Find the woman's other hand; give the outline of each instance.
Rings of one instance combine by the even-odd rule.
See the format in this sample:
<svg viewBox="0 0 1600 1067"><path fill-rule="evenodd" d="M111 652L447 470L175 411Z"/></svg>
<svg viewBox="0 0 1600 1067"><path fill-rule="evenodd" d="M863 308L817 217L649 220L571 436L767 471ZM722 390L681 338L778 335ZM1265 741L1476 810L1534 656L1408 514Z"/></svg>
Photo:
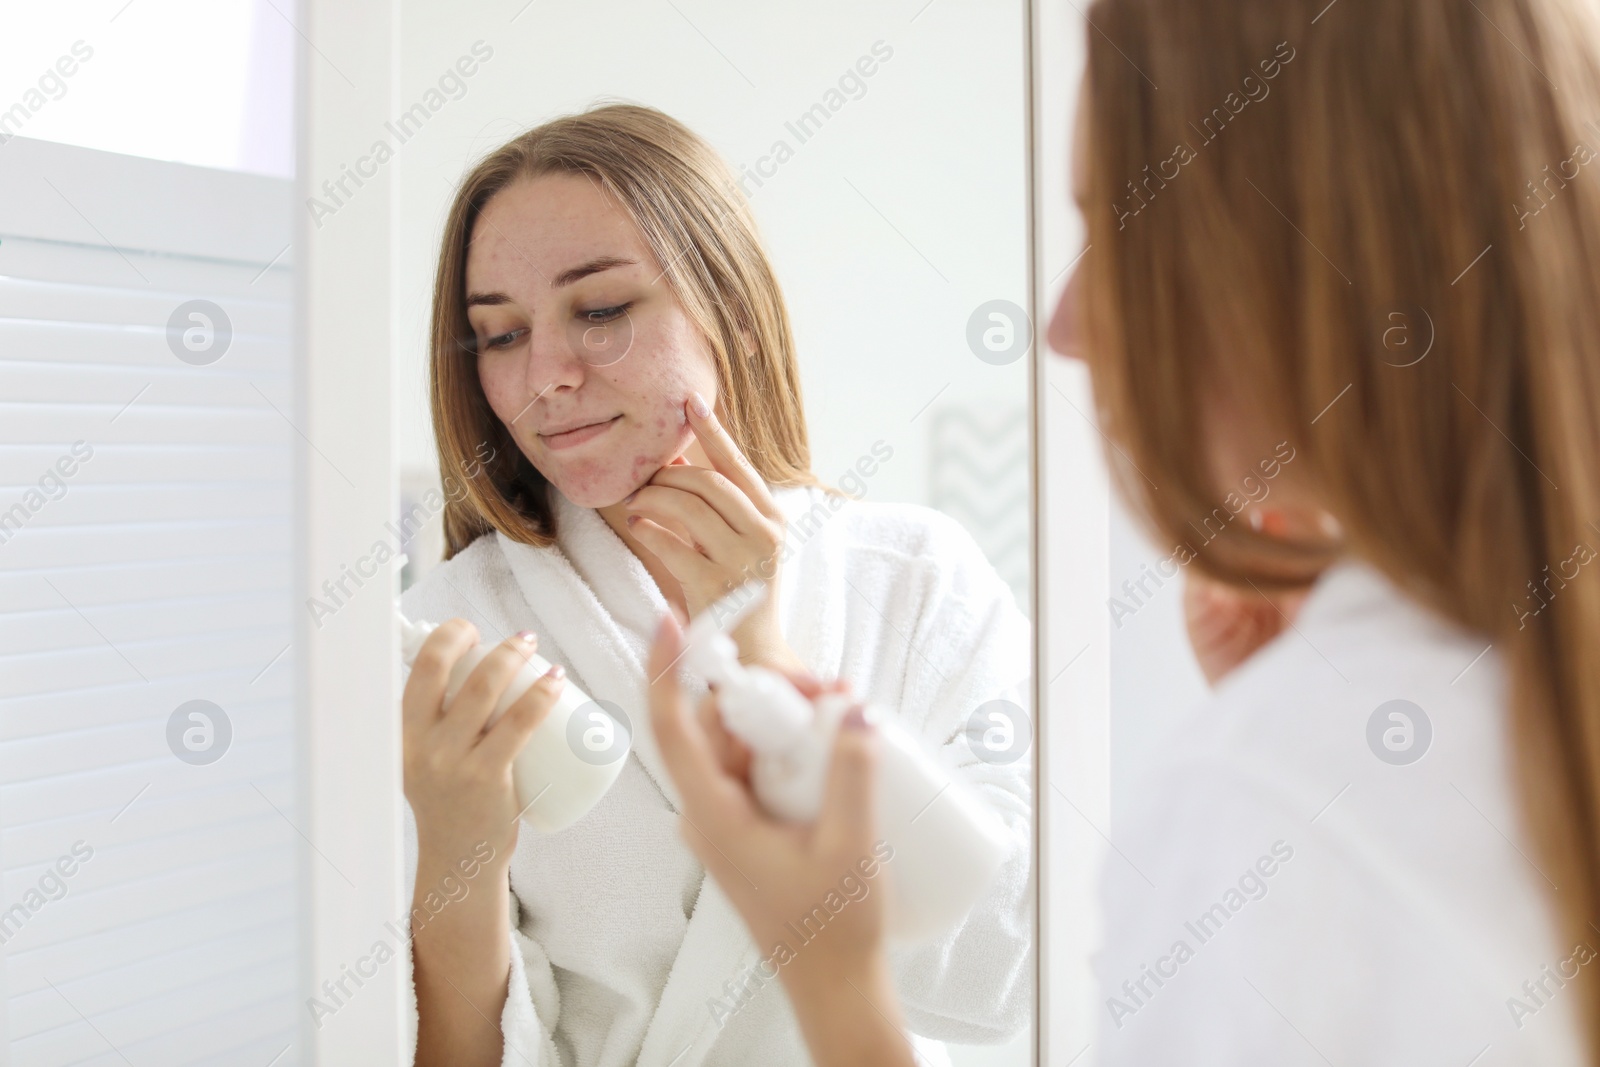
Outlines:
<svg viewBox="0 0 1600 1067"><path fill-rule="evenodd" d="M768 582L774 591L730 634L740 649L741 660L787 671L803 669L783 637L779 619L776 586L785 534L784 517L761 476L745 458L704 399L697 393L685 404L686 419L713 468L702 468L681 459L660 469L649 482L624 500L630 532L667 568L682 587L689 617L694 618L732 590L753 579Z"/></svg>
<svg viewBox="0 0 1600 1067"><path fill-rule="evenodd" d="M1249 587L1243 588L1213 580L1192 569L1186 575L1184 591L1184 612L1186 627L1194 655L1209 684L1213 686L1286 629L1291 627L1309 591L1309 587L1265 592ZM1279 509L1259 511L1252 520L1257 529L1278 537L1290 536L1299 526L1309 530L1314 519L1294 516ZM1318 525L1326 533L1325 522Z"/></svg>
<svg viewBox="0 0 1600 1067"><path fill-rule="evenodd" d="M1276 600L1251 588L1239 589L1192 572L1187 575L1184 591L1184 613L1189 638L1196 659L1209 684L1213 686L1288 627L1304 596L1304 592L1282 595Z"/></svg>
<svg viewBox="0 0 1600 1067"><path fill-rule="evenodd" d="M418 1016L416 1065L499 1065L504 1055L502 1035L483 1020L499 1018L506 999L510 964L508 871L520 813L513 783L512 762L535 728L547 717L565 682L558 667L539 679L489 727L492 711L537 644L531 632L517 635L491 649L473 669L446 708L443 697L456 663L479 643L476 629L463 619L451 619L431 633L416 656L403 695L404 791L417 822L418 856L412 911L412 957Z"/></svg>
<svg viewBox="0 0 1600 1067"><path fill-rule="evenodd" d="M854 968L880 951L884 936L882 884L874 851L875 736L856 708L838 731L821 814L813 825L792 824L769 817L760 808L747 783L748 751L720 728L712 694L698 716L691 712L673 669L683 647L681 630L668 616L657 633L649 663L651 722L664 760L682 797L683 838L721 885L748 924L764 957L781 941L816 963L828 958ZM826 924L822 935L802 948L787 925L797 922L832 893L844 896L855 898ZM800 677L801 690L813 697L822 690L816 682ZM860 867L865 862L874 875L865 878Z"/></svg>
<svg viewBox="0 0 1600 1067"><path fill-rule="evenodd" d="M535 728L546 718L564 686L564 674L559 666L539 679L486 731L485 727L503 692L538 646L535 634L514 635L491 650L471 672L447 709L442 703L455 663L478 644L477 630L464 619L450 619L430 634L415 658L403 695L404 790L416 819L421 854L453 857L479 842L488 842L502 863L507 862L515 842L519 808L512 779L512 763Z"/></svg>
<svg viewBox="0 0 1600 1067"><path fill-rule="evenodd" d="M876 737L856 707L837 733L821 814L812 826L788 824L766 816L746 784L749 752L722 732L710 696L698 717L690 711L674 670L683 649L683 636L669 615L659 627L649 660L651 722L661 755L681 796L682 836L742 916L758 949L764 977L776 970L789 995L814 1058L819 1065L870 1064L889 1066L913 1063L902 1029L884 952L886 873L876 862L874 808ZM819 931L802 940L796 930L819 909L826 918ZM814 700L824 687L798 673L790 678Z"/></svg>

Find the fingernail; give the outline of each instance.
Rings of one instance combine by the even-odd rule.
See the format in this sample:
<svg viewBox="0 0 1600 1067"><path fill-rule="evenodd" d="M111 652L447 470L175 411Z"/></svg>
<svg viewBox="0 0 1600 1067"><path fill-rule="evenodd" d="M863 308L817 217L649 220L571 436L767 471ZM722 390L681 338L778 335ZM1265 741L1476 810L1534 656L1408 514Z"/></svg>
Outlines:
<svg viewBox="0 0 1600 1067"><path fill-rule="evenodd" d="M535 632L528 630L523 630L515 634L516 638L525 643L531 644L535 642L537 636Z"/></svg>
<svg viewBox="0 0 1600 1067"><path fill-rule="evenodd" d="M691 409L697 417L704 418L710 416L711 412L710 406L705 399L698 391L693 391L690 396L690 403Z"/></svg>
<svg viewBox="0 0 1600 1067"><path fill-rule="evenodd" d="M630 503L637 497L639 490L637 489L624 497L623 502L624 504Z"/></svg>
<svg viewBox="0 0 1600 1067"><path fill-rule="evenodd" d="M627 526L632 527L638 521L639 516L635 514L631 514L627 516L625 521Z"/></svg>
<svg viewBox="0 0 1600 1067"><path fill-rule="evenodd" d="M555 680L562 680L565 676L565 671L563 666L559 664L553 664L546 673L546 677Z"/></svg>
<svg viewBox="0 0 1600 1067"><path fill-rule="evenodd" d="M864 705L857 704L850 709L843 718L841 725L845 729L856 731L867 731L872 729L872 724L869 720Z"/></svg>

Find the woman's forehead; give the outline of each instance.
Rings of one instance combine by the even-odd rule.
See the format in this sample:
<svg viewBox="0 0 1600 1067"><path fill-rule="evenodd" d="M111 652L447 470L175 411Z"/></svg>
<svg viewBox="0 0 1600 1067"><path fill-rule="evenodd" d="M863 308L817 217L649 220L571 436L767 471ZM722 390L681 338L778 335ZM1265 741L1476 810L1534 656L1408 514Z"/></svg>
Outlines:
<svg viewBox="0 0 1600 1067"><path fill-rule="evenodd" d="M655 258L625 210L584 175L556 174L515 181L490 198L478 215L467 249L466 276L468 290L538 284L547 289L560 280L561 275L598 259L633 260L647 267Z"/></svg>

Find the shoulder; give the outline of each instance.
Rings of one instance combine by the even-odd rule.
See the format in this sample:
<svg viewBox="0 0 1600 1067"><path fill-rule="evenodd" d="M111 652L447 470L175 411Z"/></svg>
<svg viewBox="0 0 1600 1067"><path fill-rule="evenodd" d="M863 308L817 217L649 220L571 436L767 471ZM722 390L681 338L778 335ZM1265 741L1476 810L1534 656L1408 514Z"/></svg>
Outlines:
<svg viewBox="0 0 1600 1067"><path fill-rule="evenodd" d="M480 625L486 621L481 616L482 610L495 610L489 605L507 594L517 595L516 584L509 564L500 546L498 534L490 533L481 536L451 558L435 565L417 582L401 594L401 609L409 619L440 622L447 618L464 617Z"/></svg>
<svg viewBox="0 0 1600 1067"><path fill-rule="evenodd" d="M827 492L815 486L776 490L774 495L786 517L786 543L794 555L822 549L832 555L867 556L899 562L903 567L930 570L959 579L986 579L995 575L993 568L969 532L950 516L925 506L906 503L873 502Z"/></svg>
<svg viewBox="0 0 1600 1067"><path fill-rule="evenodd" d="M1374 776L1386 768L1409 767L1405 780L1417 787L1443 773L1506 789L1508 688L1501 658L1486 640L1424 610L1367 567L1346 565L1313 592L1295 623L1230 675L1168 740L1158 761L1163 777L1186 767L1207 775L1247 774L1277 794L1313 796L1331 780L1335 786Z"/></svg>
<svg viewBox="0 0 1600 1067"><path fill-rule="evenodd" d="M1484 642L1438 619L1367 574L1346 572L1312 597L1292 628L1241 667L1164 744L1131 797L1117 840L1128 861L1107 863L1101 880L1109 948L1096 966L1111 989L1131 976L1135 992L1106 1007L1119 1023L1150 1006L1156 1018L1206 1000L1208 983L1181 982L1187 993L1139 994L1140 968L1185 940L1183 971L1208 972L1247 1002L1255 997L1231 971L1247 974L1285 1014L1318 1015L1317 997L1337 987L1352 1018L1414 1012L1416 1033L1435 1037L1465 1021L1505 1017L1504 998L1556 953L1543 876L1516 854L1536 855L1524 835L1511 770L1502 666ZM1322 979L1308 980L1295 969L1315 957Z"/></svg>

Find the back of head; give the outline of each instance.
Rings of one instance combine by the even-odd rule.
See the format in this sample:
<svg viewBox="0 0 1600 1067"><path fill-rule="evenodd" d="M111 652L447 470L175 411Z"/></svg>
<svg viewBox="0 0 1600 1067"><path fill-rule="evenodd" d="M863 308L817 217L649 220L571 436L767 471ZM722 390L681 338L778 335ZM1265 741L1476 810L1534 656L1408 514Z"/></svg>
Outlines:
<svg viewBox="0 0 1600 1067"><path fill-rule="evenodd" d="M1343 526L1340 542L1283 546L1237 523L1198 552L1197 563L1220 577L1268 583L1303 580L1344 550L1370 560L1420 601L1491 640L1512 671L1511 716L1525 820L1556 885L1565 944L1588 940L1600 876L1600 575L1581 570L1600 543L1600 180L1599 65L1594 8L1585 0L1206 0L1098 0L1089 11L1086 99L1090 158L1085 192L1091 250L1081 266L1085 342L1104 427L1137 471L1118 470L1119 484L1165 540L1194 540L1188 523L1214 508L1228 470L1287 440L1298 452L1290 476ZM1580 978L1591 1049L1600 1017L1600 983Z"/></svg>

